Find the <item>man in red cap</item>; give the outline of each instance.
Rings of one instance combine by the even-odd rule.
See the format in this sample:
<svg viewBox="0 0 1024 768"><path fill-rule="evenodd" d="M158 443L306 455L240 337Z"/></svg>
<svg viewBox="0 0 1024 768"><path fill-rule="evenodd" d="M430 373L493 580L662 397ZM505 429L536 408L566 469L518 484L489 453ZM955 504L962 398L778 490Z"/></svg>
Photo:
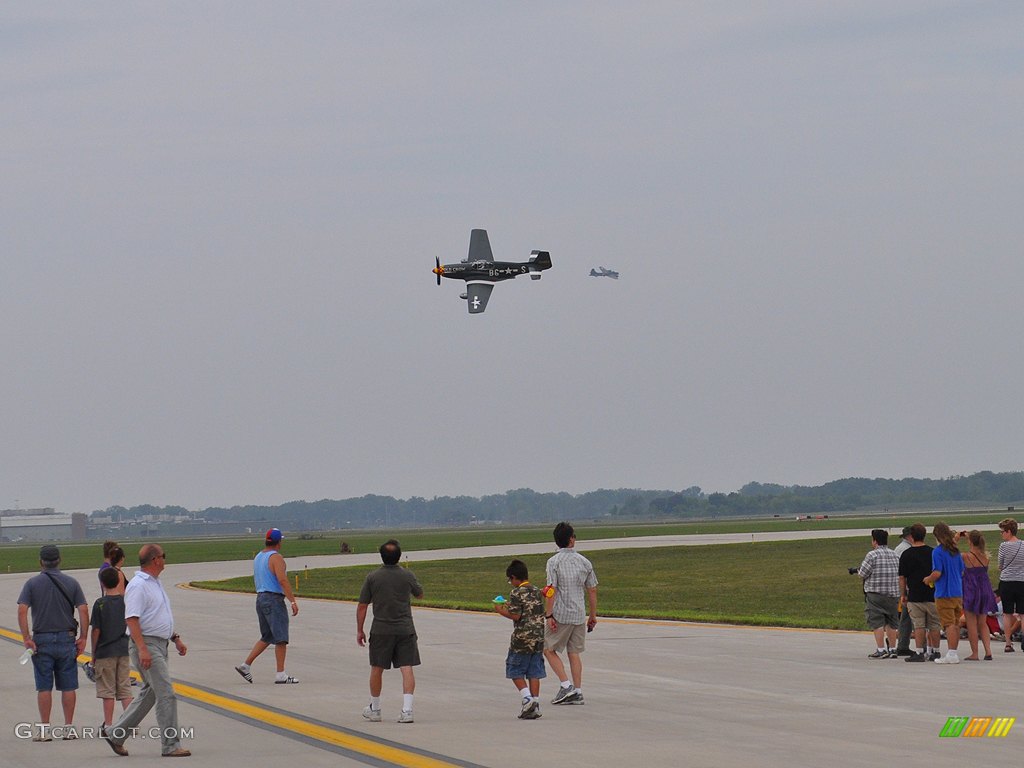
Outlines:
<svg viewBox="0 0 1024 768"><path fill-rule="evenodd" d="M295 684L300 681L285 672L285 661L289 639L289 615L284 603L286 599L290 603L292 617L298 614L298 606L288 580L285 561L280 552L283 535L277 527L266 532L264 549L254 557L254 579L257 596L256 606L261 636L255 644L244 663L234 668L247 682L252 683L251 664L269 645L274 644L277 666L275 684Z"/></svg>

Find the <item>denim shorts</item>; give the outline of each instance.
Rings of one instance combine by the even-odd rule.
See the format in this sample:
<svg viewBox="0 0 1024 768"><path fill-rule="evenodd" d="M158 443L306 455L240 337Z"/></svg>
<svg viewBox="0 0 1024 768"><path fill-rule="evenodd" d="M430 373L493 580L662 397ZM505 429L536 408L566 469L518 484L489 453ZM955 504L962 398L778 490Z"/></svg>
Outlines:
<svg viewBox="0 0 1024 768"><path fill-rule="evenodd" d="M32 657L36 688L37 691L51 691L55 686L58 691L74 691L78 689L77 651L74 632L52 632L34 633L33 638L38 650Z"/></svg>
<svg viewBox="0 0 1024 768"><path fill-rule="evenodd" d="M546 672L543 653L517 653L509 651L506 660L506 679L542 679L546 677Z"/></svg>
<svg viewBox="0 0 1024 768"><path fill-rule="evenodd" d="M256 607L258 616L262 642L270 644L287 644L289 640L289 618L283 593L262 592L257 595Z"/></svg>

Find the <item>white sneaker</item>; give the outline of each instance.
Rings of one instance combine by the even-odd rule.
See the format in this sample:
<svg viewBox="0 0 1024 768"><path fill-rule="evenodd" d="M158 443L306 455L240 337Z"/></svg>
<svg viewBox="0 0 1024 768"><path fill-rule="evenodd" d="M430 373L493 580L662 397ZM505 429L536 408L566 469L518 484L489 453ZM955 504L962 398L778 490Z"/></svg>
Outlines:
<svg viewBox="0 0 1024 768"><path fill-rule="evenodd" d="M401 714L397 722L400 723L414 723L413 713L412 711L402 710Z"/></svg>
<svg viewBox="0 0 1024 768"><path fill-rule="evenodd" d="M958 655L956 656L946 655L935 660L935 663L940 664L959 664L961 660Z"/></svg>
<svg viewBox="0 0 1024 768"><path fill-rule="evenodd" d="M373 710L369 705L364 708L362 716L371 722L381 722L382 718L381 711L380 709Z"/></svg>

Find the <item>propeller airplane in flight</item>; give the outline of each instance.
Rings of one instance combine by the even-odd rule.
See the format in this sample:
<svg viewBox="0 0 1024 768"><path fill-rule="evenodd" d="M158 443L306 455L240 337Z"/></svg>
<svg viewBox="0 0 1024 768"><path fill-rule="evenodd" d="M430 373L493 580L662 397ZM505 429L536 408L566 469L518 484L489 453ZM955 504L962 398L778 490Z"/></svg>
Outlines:
<svg viewBox="0 0 1024 768"><path fill-rule="evenodd" d="M551 268L552 264L549 252L534 250L528 262L514 262L494 261L486 230L474 229L471 233L469 251L467 259L455 264L441 264L439 258L435 258L436 265L433 271L440 287L442 277L466 280L466 291L459 296L466 300L469 313L475 314L484 312L494 284L524 274L529 274L532 280L540 280L542 271Z"/></svg>

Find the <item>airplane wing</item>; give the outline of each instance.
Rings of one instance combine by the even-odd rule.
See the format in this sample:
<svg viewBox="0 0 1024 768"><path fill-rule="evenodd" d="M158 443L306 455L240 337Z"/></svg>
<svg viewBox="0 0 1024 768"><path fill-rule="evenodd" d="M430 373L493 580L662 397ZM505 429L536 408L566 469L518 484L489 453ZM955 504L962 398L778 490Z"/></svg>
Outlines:
<svg viewBox="0 0 1024 768"><path fill-rule="evenodd" d="M467 282L467 306L470 314L480 313L484 312L493 287L493 283L481 281ZM486 242L486 233L484 236Z"/></svg>
<svg viewBox="0 0 1024 768"><path fill-rule="evenodd" d="M468 262L479 261L493 261L493 257L486 230L480 229L473 229L471 233L471 238L468 256Z"/></svg>

